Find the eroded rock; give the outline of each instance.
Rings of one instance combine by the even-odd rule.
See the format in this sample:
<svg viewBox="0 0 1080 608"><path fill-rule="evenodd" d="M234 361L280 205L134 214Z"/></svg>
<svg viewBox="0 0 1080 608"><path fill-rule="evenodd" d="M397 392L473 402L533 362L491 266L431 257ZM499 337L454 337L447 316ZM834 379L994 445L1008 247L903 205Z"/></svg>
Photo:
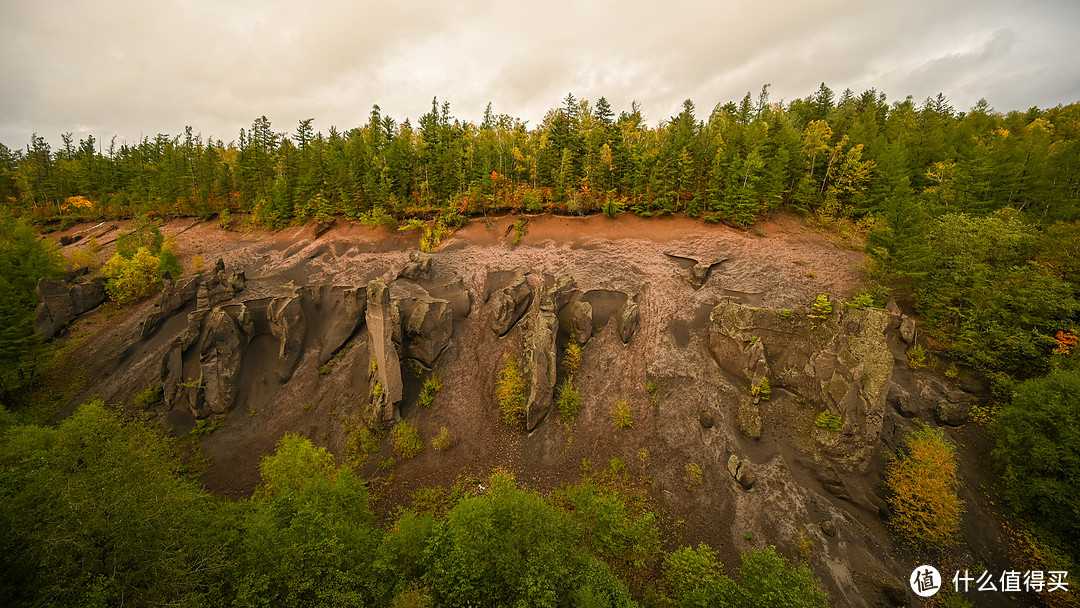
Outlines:
<svg viewBox="0 0 1080 608"><path fill-rule="evenodd" d="M199 275L183 278L175 281L171 280L165 280L163 290L158 296L154 309L147 314L140 327L140 339L144 340L150 337L167 318L175 314L197 297L198 289L203 277Z"/></svg>
<svg viewBox="0 0 1080 608"><path fill-rule="evenodd" d="M639 308L635 297L628 297L622 308L620 310L617 317L617 329L620 337L624 344L628 343L637 329L639 322Z"/></svg>
<svg viewBox="0 0 1080 608"><path fill-rule="evenodd" d="M410 253L410 260L402 269L398 274L398 278L404 278L415 281L431 278L432 260L431 255L418 251L414 251Z"/></svg>
<svg viewBox="0 0 1080 608"><path fill-rule="evenodd" d="M532 302L533 291L525 276L519 273L514 276L509 285L494 292L489 299L491 311L491 329L498 336L503 336L518 322L528 309Z"/></svg>
<svg viewBox="0 0 1080 608"><path fill-rule="evenodd" d="M525 337L525 351L523 359L526 366L526 377L529 382L529 391L526 406L526 429L531 432L545 418L551 409L556 378L557 355L556 350L556 327L557 321L555 313L539 310L531 322L531 326Z"/></svg>
<svg viewBox="0 0 1080 608"><path fill-rule="evenodd" d="M43 278L39 280L37 287L39 303L34 315L33 328L36 333L41 333L47 338L55 336L60 330L77 317L95 308L105 300L104 279L100 277L87 278L84 268L83 272L72 275L68 280L60 281Z"/></svg>
<svg viewBox="0 0 1080 608"><path fill-rule="evenodd" d="M398 417L397 404L401 401L403 388L399 355L393 339L397 321L394 312L397 308L391 305L389 287L379 279L370 282L367 287L366 321L372 344L372 351L375 357L378 383L381 388L375 403L375 420L378 424L389 425Z"/></svg>

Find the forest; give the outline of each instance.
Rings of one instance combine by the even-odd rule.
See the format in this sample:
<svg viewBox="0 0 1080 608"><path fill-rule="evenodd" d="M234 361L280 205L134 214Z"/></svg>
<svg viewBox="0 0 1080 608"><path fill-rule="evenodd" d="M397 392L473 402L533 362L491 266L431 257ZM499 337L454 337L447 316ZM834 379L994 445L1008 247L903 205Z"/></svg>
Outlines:
<svg viewBox="0 0 1080 608"><path fill-rule="evenodd" d="M374 105L364 125L315 133L310 119L301 120L292 133L278 131L262 116L228 143L192 131L127 141L63 138L57 150L36 133L23 148L0 145L0 374L0 511L3 570L0 595L9 605L472 605L827 606L809 571L768 549L746 553L729 578L708 546L679 546L662 537L650 506L619 466L543 497L517 485L508 471L484 481L490 490L477 496L459 489L417 499L389 522L375 522L364 482L325 450L288 435L261 465L262 483L252 499L232 502L212 496L196 482L199 464L189 449L102 403L88 403L58 425L43 425L31 410L35 379L52 355L30 329L38 278L59 276L67 262L41 233L83 222L137 217L144 227L164 218L193 217L276 228L337 216L387 228L420 229L434 243L472 218L497 214L677 215L745 229L777 212L794 212L822 232L858 237L868 256L860 305L882 307L893 297L920 316L924 346L988 378L993 397L987 424L994 438L993 465L1010 506L1035 532L1041 547L1071 564L1080 558L1080 370L1080 104L999 112L983 101L962 112L943 96L893 101L875 90L836 94L823 83L815 93L786 103L769 101L768 88L702 112L688 99L678 115L650 124L637 103L617 114L604 97L592 102L569 95L536 126L487 108L480 124L456 119L439 99L415 122L393 118ZM117 274L151 260L149 282L159 287L164 270L180 271L159 234L117 250Z"/></svg>

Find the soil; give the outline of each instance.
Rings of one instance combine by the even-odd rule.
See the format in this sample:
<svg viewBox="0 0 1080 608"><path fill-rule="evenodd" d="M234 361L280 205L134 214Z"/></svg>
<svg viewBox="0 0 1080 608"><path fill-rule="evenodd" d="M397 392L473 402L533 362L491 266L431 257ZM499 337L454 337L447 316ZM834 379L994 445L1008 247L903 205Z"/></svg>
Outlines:
<svg viewBox="0 0 1080 608"><path fill-rule="evenodd" d="M730 298L749 306L788 309L807 306L820 293L845 302L860 288L864 254L788 213L780 213L746 231L684 217L530 216L520 243L513 244L515 216L473 219L432 253L435 283L460 277L472 296L472 313L455 323L452 342L434 364L444 386L429 409L416 404L422 379L406 370L401 416L419 430L428 447L415 459L396 458L387 440L358 470L370 480L378 511L389 517L419 488L477 484L497 469L511 471L521 485L543 492L580 480L584 470L602 471L616 458L645 483L672 537L683 543L709 542L731 566L748 547L775 545L792 560L805 560L823 581L835 605L876 606L889 586L907 591L907 575L919 560L890 537L881 515L885 458L914 424L890 409L882 435L882 448L863 471L841 475L852 496L840 499L823 488L818 464L803 449L813 413L780 390L763 409L762 439L749 439L738 431L732 404L740 397L712 359L707 345L709 314L718 299ZM314 351L306 352L285 384L271 356L278 344L266 335L256 338L242 364L242 389L222 428L199 438L210 464L203 481L215 493L235 497L250 496L258 482L258 463L285 433L300 433L342 458L367 404L370 351L365 331L348 342L323 374ZM601 327L584 348L581 369L575 383L585 403L574 422L559 421L554 412L529 435L501 423L493 385L506 355L520 350L525 322L500 338L491 333L485 299L493 283L513 271L526 272L535 286L546 276L570 275L594 306ZM164 226L185 269L199 256L209 269L217 259L246 274L245 299L274 294L293 286L327 284L359 286L378 276L390 283L418 247L420 234L368 228L339 218L331 229L315 237L315 226L225 231L212 223L175 219ZM121 311L107 305L73 323L68 333L80 338L71 355L85 362L88 382L68 407L97 394L110 402L132 403L134 394L158 380L166 346L184 330L191 306L169 320L147 341L138 341L139 323L154 305L151 300ZM998 548L1005 542L1000 509L992 506L984 436L967 428L953 433L960 445L968 506L963 546L949 562L1007 566ZM85 224L49 236L83 235L64 252L86 247L90 236L99 236L101 262L112 253L114 236L127 225L119 221L89 230ZM638 297L640 325L629 344L623 344L610 318L626 294ZM727 471L727 457L735 452L757 472L755 488L743 491ZM196 425L189 411L154 411L146 414L180 435ZM634 415L633 429L621 430L613 424L612 409L617 399L626 399ZM698 289L688 280L693 260L721 260ZM687 488L686 467L693 461L704 470L700 486ZM436 452L430 442L446 426L451 436L450 448ZM1009 598L980 595L975 605L1017 605ZM710 412L716 424L706 429L699 422L702 412ZM834 523L836 536L823 534L821 522Z"/></svg>

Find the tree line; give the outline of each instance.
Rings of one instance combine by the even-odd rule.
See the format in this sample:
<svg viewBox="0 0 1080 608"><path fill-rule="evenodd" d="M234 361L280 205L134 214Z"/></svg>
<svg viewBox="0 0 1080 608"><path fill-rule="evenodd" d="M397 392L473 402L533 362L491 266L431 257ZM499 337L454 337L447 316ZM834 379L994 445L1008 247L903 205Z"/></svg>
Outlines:
<svg viewBox="0 0 1080 608"><path fill-rule="evenodd" d="M111 141L105 147L91 135L77 142L68 132L57 150L36 133L23 149L0 145L0 199L43 220L67 215L130 216L140 211L208 217L223 211L251 213L258 222L276 226L317 216L340 215L355 219L374 213L403 218L429 218L446 209L468 214L496 211L579 213L628 210L644 215L681 213L743 226L782 206L844 215L895 214L896 199L916 196L928 211L985 213L1010 206L1039 221L1076 220L1080 191L1080 116L1077 105L998 113L982 100L967 112L957 112L942 94L918 104L911 97L891 103L873 88L858 95L848 90L837 96L823 83L815 94L786 103L770 102L766 85L757 96L715 105L705 116L687 99L679 114L650 127L637 103L617 115L603 96L594 103L569 95L536 126L487 108L479 125L452 117L449 103L433 99L431 109L415 122L394 119L374 105L364 126L315 133L311 119L302 119L292 133L278 132L264 115L230 142L203 137L188 126L182 135L146 137L134 143Z"/></svg>

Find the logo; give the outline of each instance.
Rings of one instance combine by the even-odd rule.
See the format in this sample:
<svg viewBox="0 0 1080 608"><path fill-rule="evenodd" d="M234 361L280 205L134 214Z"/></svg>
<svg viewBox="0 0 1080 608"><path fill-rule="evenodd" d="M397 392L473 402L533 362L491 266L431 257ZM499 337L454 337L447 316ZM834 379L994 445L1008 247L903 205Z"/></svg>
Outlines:
<svg viewBox="0 0 1080 608"><path fill-rule="evenodd" d="M920 565L912 573L909 579L909 583L912 590L920 597L929 597L936 594L940 588L942 581L940 574L936 568L928 565Z"/></svg>

